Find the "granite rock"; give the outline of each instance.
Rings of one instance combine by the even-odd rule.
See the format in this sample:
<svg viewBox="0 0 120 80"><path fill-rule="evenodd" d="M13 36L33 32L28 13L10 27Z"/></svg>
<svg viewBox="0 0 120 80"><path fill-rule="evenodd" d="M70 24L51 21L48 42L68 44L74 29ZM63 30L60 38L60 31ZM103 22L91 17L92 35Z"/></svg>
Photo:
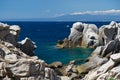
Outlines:
<svg viewBox="0 0 120 80"><path fill-rule="evenodd" d="M25 53L30 56L33 56L34 54L34 50L38 47L34 44L36 43L30 40L32 39L26 38L25 39L20 42L19 41L19 46L20 50L21 50Z"/></svg>
<svg viewBox="0 0 120 80"><path fill-rule="evenodd" d="M28 38L27 38L20 43L18 43L18 39L17 41L19 35L20 29L20 27L16 25L10 26L6 24L2 23L0 23L0 36L1 34L0 39L0 80L60 80L60 77L56 77L58 76L56 75L53 69L49 68L45 65L48 65L42 60L38 59L38 57L34 56L30 56L33 52L36 47L34 42L33 42Z"/></svg>

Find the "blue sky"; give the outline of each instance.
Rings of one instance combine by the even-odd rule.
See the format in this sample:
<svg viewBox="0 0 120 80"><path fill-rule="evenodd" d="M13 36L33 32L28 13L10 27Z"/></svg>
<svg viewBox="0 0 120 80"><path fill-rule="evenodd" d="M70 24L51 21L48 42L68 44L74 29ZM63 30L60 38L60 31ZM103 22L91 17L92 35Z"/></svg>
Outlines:
<svg viewBox="0 0 120 80"><path fill-rule="evenodd" d="M120 0L0 0L0 19L14 19L31 18L46 18L58 16L65 14L68 14L77 12L94 11L102 11L114 9L115 10L120 10Z"/></svg>

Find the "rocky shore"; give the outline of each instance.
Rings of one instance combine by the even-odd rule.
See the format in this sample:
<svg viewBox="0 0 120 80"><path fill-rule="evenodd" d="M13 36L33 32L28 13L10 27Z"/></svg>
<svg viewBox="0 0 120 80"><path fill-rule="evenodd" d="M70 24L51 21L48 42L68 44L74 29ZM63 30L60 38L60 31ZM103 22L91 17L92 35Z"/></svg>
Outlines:
<svg viewBox="0 0 120 80"><path fill-rule="evenodd" d="M50 69L44 61L37 58L39 57L35 56L34 55L34 50L36 47L35 43L28 38L26 38L20 42L18 42L18 39L20 31L20 27L17 25L10 25L12 26L2 23L0 23L0 80L60 80L60 79L55 73L53 69Z"/></svg>
<svg viewBox="0 0 120 80"><path fill-rule="evenodd" d="M70 35L66 38L63 40L58 41L57 47L59 48L63 48L80 47L88 48L92 48L96 49L91 53L91 55L86 61L86 63L79 65L72 65L74 66L70 68L70 65L68 65L69 69L72 69L68 72L71 72L71 75L69 76L70 80L120 80L120 71L119 73L120 67L120 23L119 23L112 21L110 24L101 26L99 29L98 29L96 25L92 24L88 24L79 22L74 23L71 29ZM75 76L73 76L74 74L75 73ZM75 72L73 71L76 71L76 74ZM72 70L73 68L74 70Z"/></svg>
<svg viewBox="0 0 120 80"><path fill-rule="evenodd" d="M20 31L20 27L17 25L9 25L2 23L0 23L0 80L120 80L120 23L119 23L112 21L110 24L101 26L98 30L97 25L92 24L88 24L79 22L74 23L71 29L70 35L66 38L64 40L60 40L57 45L58 48L68 48L79 47L88 48L92 48L96 49L91 53L91 55L86 61L86 63L79 65L75 65L76 61L75 60L71 61L68 65L64 65L60 62L54 62L50 64L45 63L45 61L40 59L39 60L37 56L34 56L34 50L37 48L34 42L30 40L32 39L26 38L20 42L18 42L18 39Z"/></svg>

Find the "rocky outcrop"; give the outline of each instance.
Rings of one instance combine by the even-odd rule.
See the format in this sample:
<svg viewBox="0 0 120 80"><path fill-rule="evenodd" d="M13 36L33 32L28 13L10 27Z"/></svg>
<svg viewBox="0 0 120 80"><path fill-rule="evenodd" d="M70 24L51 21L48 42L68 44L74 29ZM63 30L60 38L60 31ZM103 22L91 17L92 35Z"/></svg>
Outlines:
<svg viewBox="0 0 120 80"><path fill-rule="evenodd" d="M2 23L0 23L0 40L5 41L10 43L16 47L21 49L22 51L28 55L33 56L34 55L34 51L36 48L36 47L35 43L28 38L26 38L20 42L18 44L18 39L20 31L20 27L17 25L12 25L12 26Z"/></svg>
<svg viewBox="0 0 120 80"><path fill-rule="evenodd" d="M101 66L97 67L94 69L90 71L89 72L85 77L84 80L110 80L108 79L112 78L116 80L119 80L120 79L119 75L120 76L119 72L119 68L120 56L119 57L120 53L116 53L116 54L111 55L109 61L104 64Z"/></svg>
<svg viewBox="0 0 120 80"><path fill-rule="evenodd" d="M113 21L108 25L104 25L97 29L95 25L91 24L87 24L79 22L74 23L71 29L71 31L69 37L62 41L60 45L63 46L59 48L63 48L78 47L91 47L96 49L92 52L92 53L90 57L88 58L84 64L79 65L71 64L67 65L66 69L65 70L66 74L71 74L69 75L65 75L69 77L69 79L82 80L120 80L120 61L120 23L118 23ZM70 76L74 75L76 76L74 78L70 78L72 77ZM75 73L73 70L73 68L76 71ZM62 45L65 44L67 45ZM77 75L77 78L75 78L76 77ZM65 41L66 39L66 43Z"/></svg>
<svg viewBox="0 0 120 80"><path fill-rule="evenodd" d="M42 60L38 59L38 57L36 56L31 56L31 57L28 55L32 55L28 53L32 53L35 47L35 44L28 38L27 38L21 42L19 44L17 40L19 35L20 29L20 27L18 26L10 26L6 24L0 23L0 36L1 34L0 39L0 80L60 80L61 78L56 75L53 69L49 68L46 63Z"/></svg>
<svg viewBox="0 0 120 80"><path fill-rule="evenodd" d="M114 80L119 80L120 78L119 71L120 55L119 57L120 53L120 39L119 35L120 35L118 32L119 32L119 23L113 22L112 22L108 25L103 26L98 30L100 31L99 34L103 37L99 37L104 39L102 41L104 46L99 46L102 48L99 48L99 47L95 49L95 52L99 52L96 55L101 58L103 59L107 58L108 59L107 62L105 62L102 64L95 67L93 68L95 69L91 69L87 71L90 72L82 79L85 80L109 80L113 79ZM87 63L90 62L92 61L90 59ZM92 56L96 54L92 53ZM92 65L94 64L96 63L92 63ZM79 69L83 69L81 68L79 67ZM84 64L83 65L87 64L86 63ZM101 33L102 31L102 35ZM95 58L94 56L93 58Z"/></svg>
<svg viewBox="0 0 120 80"><path fill-rule="evenodd" d="M59 41L57 47L62 48L78 47L82 47L87 48L85 47L96 48L98 46L103 46L110 42L112 40L114 40L120 37L120 24L113 21L108 25L104 25L102 26L98 29L96 25L92 24L87 24L79 22L74 23L71 29L70 34L67 39L66 37L64 40Z"/></svg>
<svg viewBox="0 0 120 80"><path fill-rule="evenodd" d="M18 39L20 30L20 27L16 25L14 25L10 26L6 24L0 23L0 39L4 41L9 42L16 46L17 44Z"/></svg>
<svg viewBox="0 0 120 80"><path fill-rule="evenodd" d="M118 38L117 39L109 41L105 46L101 46L95 49L95 51L94 51L88 61L88 62L84 64L80 65L80 67L79 67L77 68L81 71L85 70L83 71L90 72L82 79L85 80L106 80L113 79L118 80L120 79L119 74L119 72L114 72L112 71L116 69L117 68L118 70L120 59L120 55L119 57L120 48L119 50L120 46L119 48L120 43L118 42L120 42ZM105 62L101 61L102 62L104 63L100 64L97 65L98 62L99 64L100 60L98 59L92 61L92 59L96 58L97 55L98 58L99 57L100 58L104 60L106 57L106 61ZM94 52L96 52L97 52L95 57L94 55L96 54L94 53ZM92 65L96 65L98 66L90 66ZM90 64L89 65L90 62L94 62ZM85 65L85 66L83 67L81 67L83 65ZM87 68L85 67L86 66L87 66ZM96 61L97 63L95 63ZM88 65L87 65L85 64L88 64Z"/></svg>
<svg viewBox="0 0 120 80"><path fill-rule="evenodd" d="M35 43L28 38L25 38L23 41L19 42L17 40L19 35L20 29L20 27L16 25L10 26L6 24L0 23L0 80L105 80L114 79L119 80L120 78L120 51L120 24L115 22L111 22L109 25L105 25L101 27L98 29L97 28L94 24L88 24L77 22L78 23L74 23L72 29L71 27L71 32L68 38L66 38L63 40L59 41L58 47L61 48L80 47L89 47L96 48L92 53L90 57L86 60L86 63L79 65L75 65L75 61L71 61L68 65L63 66L61 62L55 62L49 65L47 64L42 60L35 56L33 56L34 50L36 48Z"/></svg>
<svg viewBox="0 0 120 80"><path fill-rule="evenodd" d="M93 48L99 45L99 39L97 26L93 24L87 24L79 22L75 22L77 23L74 23L71 29L71 31L69 37L64 40L63 40L61 44L58 42L58 45L60 45L56 47L62 48L77 47L81 46L82 47L86 47L84 48L89 47L93 47Z"/></svg>
<svg viewBox="0 0 120 80"><path fill-rule="evenodd" d="M21 79L30 80L42 80L46 79L51 80L56 80L57 78L57 77L52 69L51 69L47 67L46 68L46 63L42 60L39 59L35 56L31 57L27 55L20 50L18 49L10 43L6 42L1 42L0 45L1 53L3 54L0 54L1 59L0 59L1 61L0 62L1 66L0 64L1 68L0 66L1 73L0 74L2 78L6 78L7 77L11 79L18 79L23 80Z"/></svg>

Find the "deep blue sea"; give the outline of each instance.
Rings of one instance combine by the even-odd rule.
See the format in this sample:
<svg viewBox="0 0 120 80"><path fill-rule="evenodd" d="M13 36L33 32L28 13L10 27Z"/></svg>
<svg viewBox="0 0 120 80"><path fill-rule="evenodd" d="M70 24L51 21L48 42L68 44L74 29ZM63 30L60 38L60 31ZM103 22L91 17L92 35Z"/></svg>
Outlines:
<svg viewBox="0 0 120 80"><path fill-rule="evenodd" d="M35 51L35 55L36 55L41 59L46 60L44 61L48 63L48 64L53 62L56 61L60 61L64 64L70 63L69 62L69 61L74 60L81 59L79 60L83 59L83 60L78 63L83 63L84 61L84 59L86 59L90 54L93 50L94 49L88 49L90 48L85 49L81 48L63 49L58 49L55 47L58 40L61 40L68 36L70 32L70 29L72 25L75 22L18 22L10 21L12 22L5 21L2 23L6 23L10 25L19 25L21 27L21 31L19 39L19 41L23 40L26 37L28 37L36 43L37 47L37 49ZM99 27L105 24L109 24L109 22L84 22L87 23L91 23L95 24Z"/></svg>

